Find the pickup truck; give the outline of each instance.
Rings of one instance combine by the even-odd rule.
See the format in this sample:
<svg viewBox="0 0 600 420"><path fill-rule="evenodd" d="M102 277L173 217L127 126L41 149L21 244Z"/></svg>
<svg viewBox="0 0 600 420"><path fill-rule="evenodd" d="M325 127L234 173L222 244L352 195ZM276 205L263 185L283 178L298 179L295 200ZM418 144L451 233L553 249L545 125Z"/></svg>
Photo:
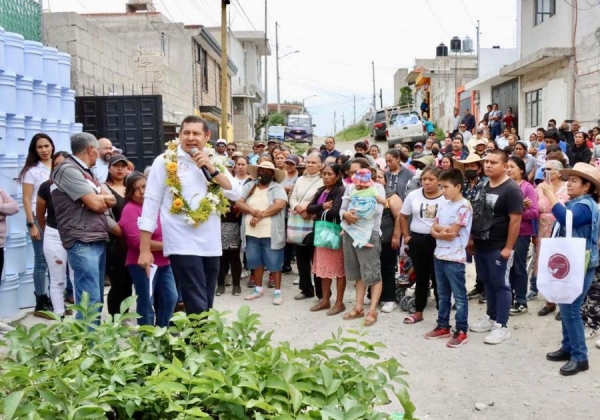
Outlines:
<svg viewBox="0 0 600 420"><path fill-rule="evenodd" d="M393 148L395 144L408 144L425 141L427 137L424 126L417 111L402 111L404 112L392 113L390 119L390 123L386 133L388 148Z"/></svg>

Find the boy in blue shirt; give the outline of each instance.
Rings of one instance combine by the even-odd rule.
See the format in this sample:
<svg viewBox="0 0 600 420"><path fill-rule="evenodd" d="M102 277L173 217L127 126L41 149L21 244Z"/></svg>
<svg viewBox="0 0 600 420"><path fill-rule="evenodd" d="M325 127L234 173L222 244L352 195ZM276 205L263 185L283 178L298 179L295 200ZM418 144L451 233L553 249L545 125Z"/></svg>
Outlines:
<svg viewBox="0 0 600 420"><path fill-rule="evenodd" d="M456 328L446 346L456 348L467 342L468 320L468 306L465 269L466 257L466 250L469 240L472 221L472 208L470 202L462 196L462 188L464 181L462 173L457 169L452 169L442 172L439 179L444 197L447 201L441 204L438 215L431 229L431 234L436 240L436 248L434 254L434 263L439 301L437 327L424 336L428 339L446 338L451 336L450 324L451 296L454 296L456 304Z"/></svg>

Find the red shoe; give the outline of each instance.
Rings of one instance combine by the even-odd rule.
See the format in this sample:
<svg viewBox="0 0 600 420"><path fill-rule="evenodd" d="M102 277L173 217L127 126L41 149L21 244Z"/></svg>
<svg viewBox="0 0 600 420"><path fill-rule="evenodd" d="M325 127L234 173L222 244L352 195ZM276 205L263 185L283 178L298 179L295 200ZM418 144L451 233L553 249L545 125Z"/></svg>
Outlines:
<svg viewBox="0 0 600 420"><path fill-rule="evenodd" d="M462 331L454 331L454 332L451 339L447 342L447 347L457 348L468 342L468 340L467 333Z"/></svg>
<svg viewBox="0 0 600 420"><path fill-rule="evenodd" d="M432 339L446 338L450 337L451 333L450 332L450 328L436 327L435 329L425 334L425 338L434 340Z"/></svg>
<svg viewBox="0 0 600 420"><path fill-rule="evenodd" d="M268 288L275 288L275 282L273 273L269 273L268 282L267 284Z"/></svg>

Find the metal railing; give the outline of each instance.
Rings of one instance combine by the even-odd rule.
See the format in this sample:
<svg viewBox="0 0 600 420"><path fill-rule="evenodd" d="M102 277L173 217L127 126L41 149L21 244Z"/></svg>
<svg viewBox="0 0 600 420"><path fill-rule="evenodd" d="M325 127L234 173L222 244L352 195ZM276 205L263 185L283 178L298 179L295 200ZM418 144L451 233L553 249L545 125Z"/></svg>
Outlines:
<svg viewBox="0 0 600 420"><path fill-rule="evenodd" d="M0 26L7 31L18 33L24 36L28 40L42 42L42 9L39 3L33 0L0 0Z"/></svg>

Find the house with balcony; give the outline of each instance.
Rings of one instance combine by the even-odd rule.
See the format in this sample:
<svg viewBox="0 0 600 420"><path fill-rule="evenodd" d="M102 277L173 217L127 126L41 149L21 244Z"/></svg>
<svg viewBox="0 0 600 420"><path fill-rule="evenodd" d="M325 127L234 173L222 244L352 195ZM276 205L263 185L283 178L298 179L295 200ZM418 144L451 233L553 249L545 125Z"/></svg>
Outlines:
<svg viewBox="0 0 600 420"><path fill-rule="evenodd" d="M265 33L261 31L229 31L228 36L228 55L237 67L237 73L230 79L231 85L233 123L235 135L234 139L238 141L252 140L261 133L256 133L254 127L263 107L264 95L262 67L262 58L271 55L271 50L268 43L265 39ZM220 40L220 27L206 29L215 37Z"/></svg>
<svg viewBox="0 0 600 420"><path fill-rule="evenodd" d="M496 87L506 83L511 83L511 91L516 92L514 101L518 104L518 127L520 136L525 138L538 127L546 127L549 119L556 119L559 124L564 120L578 119L587 129L600 124L600 55L599 51L600 33L600 7L580 4L576 1L568 2L557 0L517 0L517 47L518 53L516 59L503 65L499 70L488 75L481 76L469 86L474 89L479 89L481 98L489 94L489 86ZM485 106L483 100L480 105Z"/></svg>

